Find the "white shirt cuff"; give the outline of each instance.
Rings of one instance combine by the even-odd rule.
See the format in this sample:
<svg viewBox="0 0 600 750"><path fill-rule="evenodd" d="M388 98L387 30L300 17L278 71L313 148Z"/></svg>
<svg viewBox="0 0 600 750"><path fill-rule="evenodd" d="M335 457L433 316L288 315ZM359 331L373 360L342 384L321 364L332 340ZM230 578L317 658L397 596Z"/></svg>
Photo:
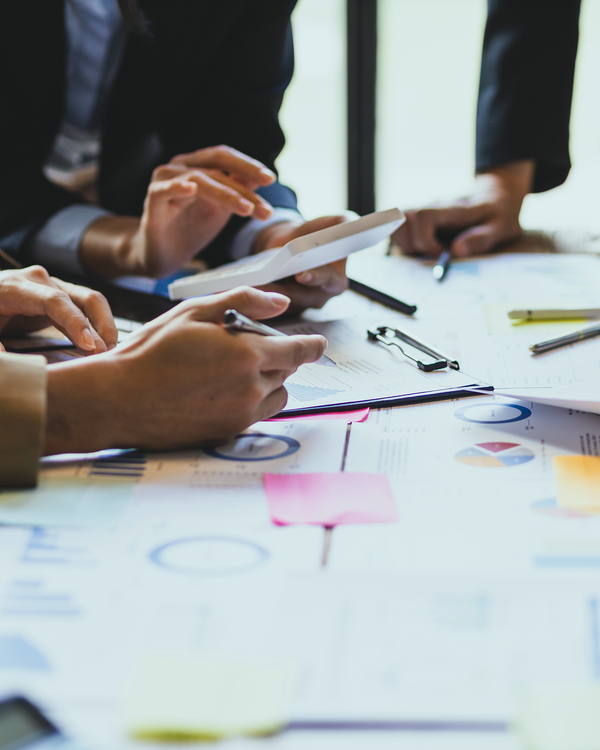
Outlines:
<svg viewBox="0 0 600 750"><path fill-rule="evenodd" d="M249 256L257 236L262 230L275 224L281 223L289 221L294 222L303 222L304 220L301 214L296 210L288 208L278 208L274 208L272 216L266 220L251 219L245 224L235 236L230 246L229 252L231 260L237 260Z"/></svg>
<svg viewBox="0 0 600 750"><path fill-rule="evenodd" d="M60 211L50 218L38 232L33 239L32 248L32 258L35 263L73 275L83 275L84 271L79 260L78 251L81 240L90 225L100 217L114 214L97 206L84 204L70 206Z"/></svg>

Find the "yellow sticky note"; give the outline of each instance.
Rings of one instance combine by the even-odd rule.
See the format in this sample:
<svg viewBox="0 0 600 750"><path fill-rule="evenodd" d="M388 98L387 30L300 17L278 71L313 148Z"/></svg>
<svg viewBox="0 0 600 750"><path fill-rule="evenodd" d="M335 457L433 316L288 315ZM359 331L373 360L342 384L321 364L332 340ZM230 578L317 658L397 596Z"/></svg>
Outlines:
<svg viewBox="0 0 600 750"><path fill-rule="evenodd" d="M517 730L523 741L524 750L600 750L600 685L583 683L572 685L547 685L532 687L523 692L519 701Z"/></svg>
<svg viewBox="0 0 600 750"><path fill-rule="evenodd" d="M153 739L217 739L230 736L270 734L284 727L289 721L289 702L293 679L293 670L288 662L271 659L252 660L191 652L154 654L145 658L138 667L124 713L127 732L135 737Z"/></svg>
<svg viewBox="0 0 600 750"><path fill-rule="evenodd" d="M600 513L600 456L559 456L553 458L553 463L557 488L557 505L562 508Z"/></svg>

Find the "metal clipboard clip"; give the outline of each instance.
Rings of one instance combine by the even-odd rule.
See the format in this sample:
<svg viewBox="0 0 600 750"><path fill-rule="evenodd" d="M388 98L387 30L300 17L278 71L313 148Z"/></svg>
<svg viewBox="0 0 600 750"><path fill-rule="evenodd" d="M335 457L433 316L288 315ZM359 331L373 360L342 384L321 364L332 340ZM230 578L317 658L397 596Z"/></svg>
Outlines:
<svg viewBox="0 0 600 750"><path fill-rule="evenodd" d="M429 345L422 341L416 339L398 329L386 326L381 326L373 330L367 330L368 339L373 342L377 342L389 347L396 346L405 357L416 363L420 370L427 372L448 368L456 370L460 369L458 361L454 360L439 352ZM407 347L411 347L419 352L426 355L431 361L423 361L402 347L400 341Z"/></svg>

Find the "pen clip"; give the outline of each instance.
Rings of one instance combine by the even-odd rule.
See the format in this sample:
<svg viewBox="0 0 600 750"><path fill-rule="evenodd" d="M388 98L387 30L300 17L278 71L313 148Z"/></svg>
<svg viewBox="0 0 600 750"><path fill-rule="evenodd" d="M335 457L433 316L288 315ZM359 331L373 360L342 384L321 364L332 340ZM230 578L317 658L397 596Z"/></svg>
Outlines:
<svg viewBox="0 0 600 750"><path fill-rule="evenodd" d="M367 330L368 339L373 342L377 342L389 347L394 346L398 348L405 357L416 363L419 369L426 372L436 371L448 367L452 369L459 369L458 361L452 360L437 352L431 346L420 341L397 329L386 326L381 326L373 330ZM399 342L409 346L425 354L433 360L430 362L423 362L420 358L414 357L401 346Z"/></svg>

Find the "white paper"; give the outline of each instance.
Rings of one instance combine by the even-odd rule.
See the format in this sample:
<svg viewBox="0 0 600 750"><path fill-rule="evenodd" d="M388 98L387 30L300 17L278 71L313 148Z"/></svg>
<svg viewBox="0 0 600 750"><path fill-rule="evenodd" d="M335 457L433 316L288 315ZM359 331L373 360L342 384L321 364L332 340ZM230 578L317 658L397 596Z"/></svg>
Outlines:
<svg viewBox="0 0 600 750"><path fill-rule="evenodd" d="M495 390L498 395L531 401L536 403L588 412L600 415L600 378L576 383L567 386L544 389L507 389Z"/></svg>
<svg viewBox="0 0 600 750"><path fill-rule="evenodd" d="M453 370L440 370L432 372L423 372L410 360L394 347L368 341L367 330L383 325L392 325L391 318L400 325L395 316L368 320L358 317L324 323L306 323L281 328L286 332L307 334L320 333L328 339L327 355L336 363L336 367L323 367L312 364L304 365L285 382L289 397L284 411L342 403L364 403L373 400L412 394L420 394L472 386L479 381L466 373ZM413 327L409 332L418 339L419 333Z"/></svg>

